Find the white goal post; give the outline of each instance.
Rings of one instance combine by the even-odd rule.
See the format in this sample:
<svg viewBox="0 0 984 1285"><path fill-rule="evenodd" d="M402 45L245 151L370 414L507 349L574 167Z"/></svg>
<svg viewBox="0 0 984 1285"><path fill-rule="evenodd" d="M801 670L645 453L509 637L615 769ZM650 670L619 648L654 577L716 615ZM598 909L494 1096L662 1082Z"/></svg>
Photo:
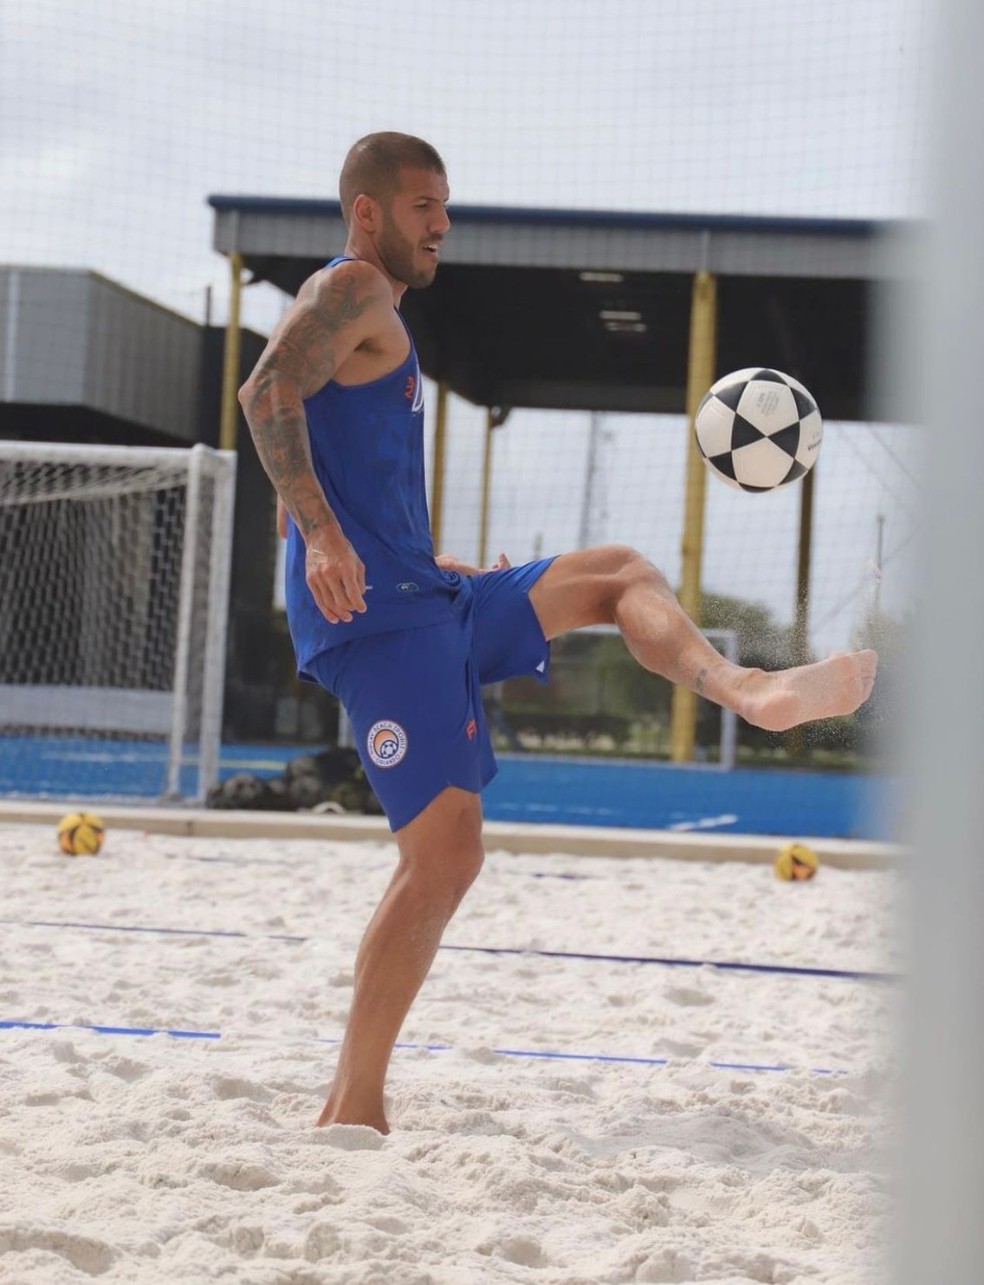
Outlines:
<svg viewBox="0 0 984 1285"><path fill-rule="evenodd" d="M197 445L189 449L0 441L0 794L90 798L137 796L162 800L202 800L217 776L221 732L236 455Z"/></svg>
<svg viewBox="0 0 984 1285"><path fill-rule="evenodd" d="M737 737L737 716L733 711L721 708L721 718L718 762L714 766L725 771L733 770L736 765ZM739 661L738 635L733 629L710 628L701 631L705 637L725 658L735 664ZM351 723L344 708L340 706L338 742L341 746L354 747L355 739ZM580 635L619 635L620 631L615 625L600 624L581 627L576 632ZM500 681L485 688L500 701L504 684Z"/></svg>
<svg viewBox="0 0 984 1285"><path fill-rule="evenodd" d="M736 764L737 734L737 715L732 711L721 707L721 719L718 766L721 770L732 771ZM738 664L739 658L738 636L735 630L728 628L710 628L701 630L706 639L732 664ZM584 626L578 633L585 634L620 634L616 625L603 625Z"/></svg>

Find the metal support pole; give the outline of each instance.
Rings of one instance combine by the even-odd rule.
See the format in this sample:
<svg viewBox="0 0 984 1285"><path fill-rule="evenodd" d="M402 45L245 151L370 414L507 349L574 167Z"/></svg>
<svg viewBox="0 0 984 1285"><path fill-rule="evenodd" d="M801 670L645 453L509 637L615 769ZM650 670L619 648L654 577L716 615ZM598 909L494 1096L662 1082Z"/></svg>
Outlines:
<svg viewBox="0 0 984 1285"><path fill-rule="evenodd" d="M435 552L441 552L444 483L446 460L446 433L448 388L446 382L440 381L438 385L431 488L431 532Z"/></svg>
<svg viewBox="0 0 984 1285"><path fill-rule="evenodd" d="M799 530L796 598L794 606L794 619L792 639L792 665L801 665L808 662L808 621L812 548L814 483L816 470L814 466L803 478L800 489ZM802 725L792 729L785 738L785 745L788 752L794 755L802 753L805 745L805 730Z"/></svg>
<svg viewBox="0 0 984 1285"><path fill-rule="evenodd" d="M231 278L229 313L225 338L222 395L219 444L221 449L235 451L239 409L237 396L240 372L241 326L241 296L243 261L240 252L233 251L229 255Z"/></svg>
<svg viewBox="0 0 984 1285"><path fill-rule="evenodd" d="M706 467L697 447L694 432L694 421L700 400L714 379L716 360L716 339L717 319L716 278L709 271L701 270L695 274L693 283L686 401L688 444L680 601L683 608L694 622L699 625ZM671 757L674 762L692 762L694 752L696 719L696 695L688 689L676 685L673 691L671 722Z"/></svg>
<svg viewBox="0 0 984 1285"><path fill-rule="evenodd" d="M813 509L815 468L809 471L802 480L800 491L799 535L797 573L797 583L793 633L794 651L793 663L798 665L806 663L808 650L808 621L810 586L810 570L812 553Z"/></svg>
<svg viewBox="0 0 984 1285"><path fill-rule="evenodd" d="M481 509L478 554L478 565L483 568L487 565L488 538L493 450L493 432L496 425L495 411L490 407L487 411L484 448Z"/></svg>
<svg viewBox="0 0 984 1285"><path fill-rule="evenodd" d="M602 433L603 418L601 412L591 411L589 437L577 548L586 550L592 543L592 534L596 528L593 521L595 502L595 487L597 480L599 457L599 446Z"/></svg>

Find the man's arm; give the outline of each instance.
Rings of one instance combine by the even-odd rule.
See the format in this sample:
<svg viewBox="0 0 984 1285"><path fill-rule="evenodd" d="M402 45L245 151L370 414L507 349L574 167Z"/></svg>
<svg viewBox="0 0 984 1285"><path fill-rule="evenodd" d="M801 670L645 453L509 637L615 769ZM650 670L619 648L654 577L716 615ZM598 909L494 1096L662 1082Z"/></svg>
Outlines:
<svg viewBox="0 0 984 1285"><path fill-rule="evenodd" d="M369 265L353 261L316 274L304 284L295 302L276 327L252 374L240 390L239 398L261 462L306 543L307 582L320 609L331 623L351 620L351 611L364 611L365 570L332 511L313 469L303 401L326 383L347 357L388 323L393 306L392 295L382 276Z"/></svg>

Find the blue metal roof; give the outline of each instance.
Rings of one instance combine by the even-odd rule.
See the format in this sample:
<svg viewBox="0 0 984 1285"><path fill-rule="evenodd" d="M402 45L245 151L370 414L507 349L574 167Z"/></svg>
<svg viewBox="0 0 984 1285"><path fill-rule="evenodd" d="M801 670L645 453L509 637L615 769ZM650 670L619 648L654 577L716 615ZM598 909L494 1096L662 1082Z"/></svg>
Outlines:
<svg viewBox="0 0 984 1285"><path fill-rule="evenodd" d="M479 222L505 225L524 224L613 228L700 230L861 237L874 236L893 225L886 221L851 219L672 212L610 211L591 209L560 209L544 207L452 205L448 209L453 222ZM303 216L341 216L341 205L339 200L238 195L210 195L207 199L212 209Z"/></svg>

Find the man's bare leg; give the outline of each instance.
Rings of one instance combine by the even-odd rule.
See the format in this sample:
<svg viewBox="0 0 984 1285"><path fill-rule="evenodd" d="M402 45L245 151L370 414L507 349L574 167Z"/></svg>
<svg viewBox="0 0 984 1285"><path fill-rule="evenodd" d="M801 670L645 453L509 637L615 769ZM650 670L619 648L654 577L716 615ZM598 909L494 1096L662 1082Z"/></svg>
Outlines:
<svg viewBox="0 0 984 1285"><path fill-rule="evenodd" d="M364 1124L388 1134L383 1102L383 1088L390 1057L404 1019L429 970L445 927L482 866L481 810L478 796L450 786L395 835L399 850L399 864L363 938L355 963L353 1000L339 1056L335 1077L317 1124Z"/></svg>
<svg viewBox="0 0 984 1285"><path fill-rule="evenodd" d="M734 665L719 655L683 611L662 574L637 552L624 546L603 546L558 557L532 589L529 596L547 639L588 624L616 623L632 655L647 669L735 711L748 722L768 730L782 731L801 723L853 712L870 696L877 666L877 654L869 650L834 656L818 663L770 673Z"/></svg>

